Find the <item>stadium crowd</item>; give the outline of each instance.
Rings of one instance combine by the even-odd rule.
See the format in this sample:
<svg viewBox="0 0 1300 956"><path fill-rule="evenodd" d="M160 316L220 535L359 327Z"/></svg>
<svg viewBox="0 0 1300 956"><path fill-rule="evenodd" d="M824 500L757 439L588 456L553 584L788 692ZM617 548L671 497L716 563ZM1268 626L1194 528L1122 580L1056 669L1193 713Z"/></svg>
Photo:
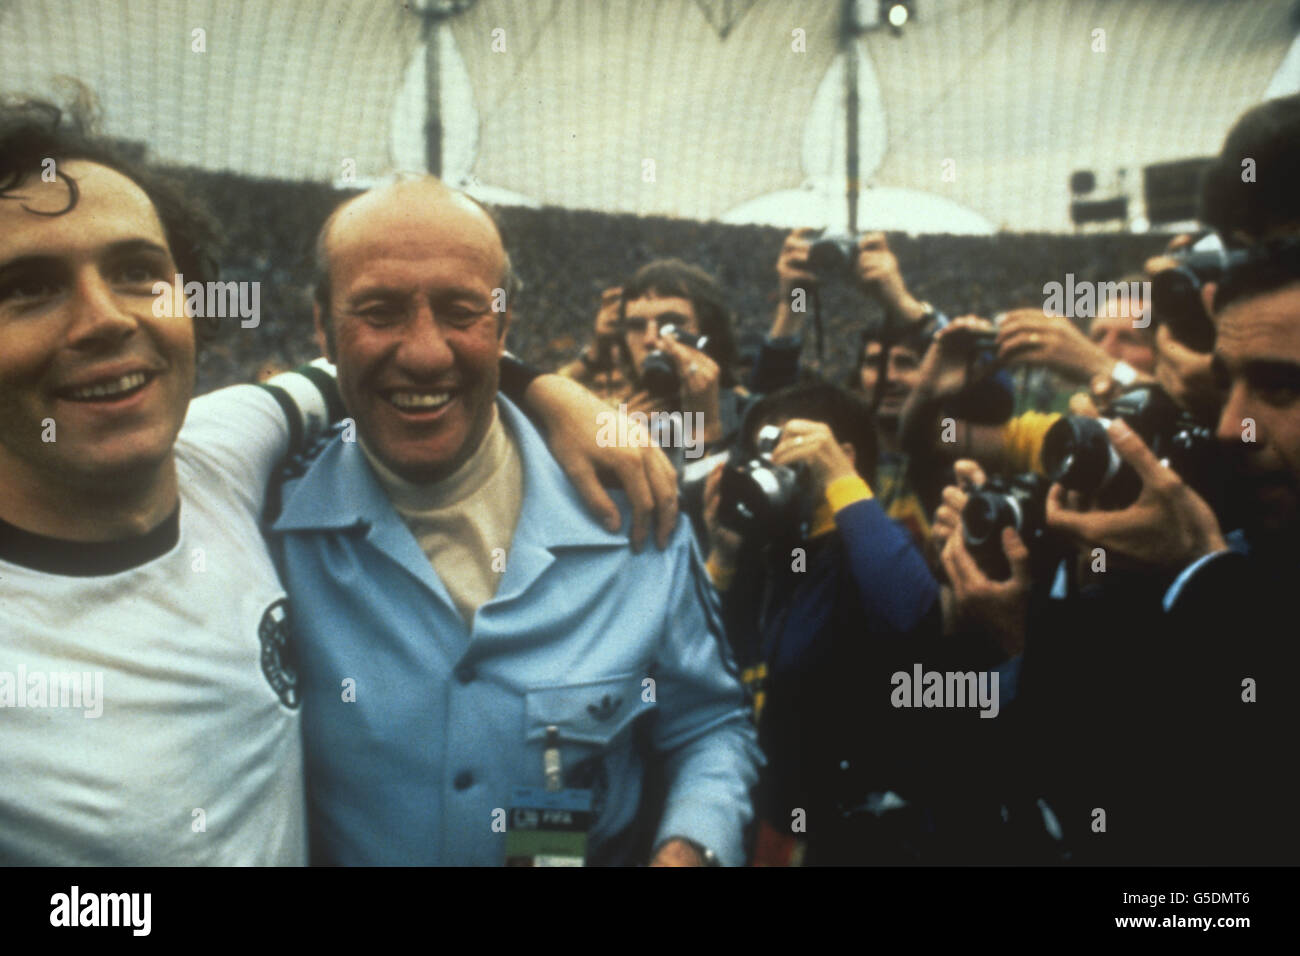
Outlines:
<svg viewBox="0 0 1300 956"><path fill-rule="evenodd" d="M226 270L222 278L264 284L263 331L195 345L203 333L150 307L173 271L206 277L204 216L161 178L42 106L10 103L0 124L0 408L0 589L6 665L106 671L103 721L85 725L4 709L0 759L19 770L0 790L0 862L524 863L570 860L615 864L1296 863L1295 782L1285 752L1297 728L1292 607L1300 508L1300 192L1300 96L1266 101L1238 120L1203 183L1205 237L1088 239L1066 295L978 269L954 239L922 297L889 236L793 230L773 253L711 275L701 225L622 246L623 270L582 271L605 253L593 217L571 214L587 247L544 241L534 213L495 213L430 177L407 177L348 197L277 247L310 249L311 290L273 253ZM584 286L589 338L558 359L573 317L545 318L529 298L552 301ZM268 198L222 226L233 236L284 227L295 197ZM87 782L62 780L50 740L69 741ZM193 400L196 349L210 382L257 377ZM224 824L191 847L190 807ZM274 314L304 308L312 312L315 342ZM1033 242L999 236L1002 243L1035 271ZM92 652L89 630L118 640L111 660ZM766 304L772 319L764 334L738 321ZM506 346L557 368L548 375L502 352ZM1242 180L1242 157L1258 162L1259 180Z"/></svg>

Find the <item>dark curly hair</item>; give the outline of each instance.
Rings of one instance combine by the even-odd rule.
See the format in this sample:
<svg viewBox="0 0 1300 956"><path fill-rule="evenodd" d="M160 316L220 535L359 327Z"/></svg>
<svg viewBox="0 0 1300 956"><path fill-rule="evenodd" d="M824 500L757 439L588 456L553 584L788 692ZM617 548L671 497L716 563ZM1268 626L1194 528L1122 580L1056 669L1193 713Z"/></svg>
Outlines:
<svg viewBox="0 0 1300 956"><path fill-rule="evenodd" d="M24 203L18 189L23 182L42 173L46 159L55 160L58 179L67 185L68 195L64 208L49 212L21 207L35 215L58 217L76 208L80 195L78 182L64 171L62 164L76 159L108 167L132 180L149 198L159 217L173 259L180 273L203 283L218 278L216 252L219 234L215 221L205 209L186 194L181 184L143 162L143 149L134 150L95 133L93 101L86 87L77 85L74 100L66 109L45 100L19 97L0 98L0 201ZM215 331L215 320L196 320L196 334L208 339Z"/></svg>

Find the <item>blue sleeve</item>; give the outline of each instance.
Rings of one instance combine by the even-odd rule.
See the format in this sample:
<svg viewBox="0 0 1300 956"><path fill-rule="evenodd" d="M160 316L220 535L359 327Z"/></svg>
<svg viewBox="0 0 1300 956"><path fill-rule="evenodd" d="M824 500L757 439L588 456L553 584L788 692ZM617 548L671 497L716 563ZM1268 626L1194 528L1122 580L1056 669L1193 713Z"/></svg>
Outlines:
<svg viewBox="0 0 1300 956"><path fill-rule="evenodd" d="M741 865L746 861L742 835L752 816L750 790L755 784L762 759L746 699L722 630L717 599L687 523L680 523L669 548L674 560L664 636L656 656L657 712L653 738L657 750L665 756L667 794L655 845L673 836L689 838L713 850L725 865Z"/></svg>
<svg viewBox="0 0 1300 956"><path fill-rule="evenodd" d="M938 597L938 586L925 561L908 536L884 511L875 498L858 500L840 509L835 516L867 619L871 624L898 632L909 632L923 620Z"/></svg>

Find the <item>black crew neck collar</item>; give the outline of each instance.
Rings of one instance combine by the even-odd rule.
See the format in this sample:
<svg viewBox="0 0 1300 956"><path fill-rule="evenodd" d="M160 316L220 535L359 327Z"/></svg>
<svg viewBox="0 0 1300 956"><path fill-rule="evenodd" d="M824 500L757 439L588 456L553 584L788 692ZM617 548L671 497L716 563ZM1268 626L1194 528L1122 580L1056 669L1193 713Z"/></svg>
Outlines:
<svg viewBox="0 0 1300 956"><path fill-rule="evenodd" d="M75 577L107 576L130 570L155 559L170 551L179 540L179 503L168 517L144 534L103 542L84 542L46 536L24 530L0 519L0 559L40 572Z"/></svg>

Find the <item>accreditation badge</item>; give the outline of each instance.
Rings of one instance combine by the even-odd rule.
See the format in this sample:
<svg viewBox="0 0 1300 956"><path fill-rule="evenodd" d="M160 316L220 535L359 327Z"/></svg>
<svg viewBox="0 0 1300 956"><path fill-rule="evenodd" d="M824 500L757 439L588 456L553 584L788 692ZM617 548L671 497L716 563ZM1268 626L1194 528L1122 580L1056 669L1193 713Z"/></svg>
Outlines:
<svg viewBox="0 0 1300 956"><path fill-rule="evenodd" d="M588 831L591 823L592 790L563 789L553 790L529 787L516 787L512 791L506 834L505 866L583 866L585 862Z"/></svg>

